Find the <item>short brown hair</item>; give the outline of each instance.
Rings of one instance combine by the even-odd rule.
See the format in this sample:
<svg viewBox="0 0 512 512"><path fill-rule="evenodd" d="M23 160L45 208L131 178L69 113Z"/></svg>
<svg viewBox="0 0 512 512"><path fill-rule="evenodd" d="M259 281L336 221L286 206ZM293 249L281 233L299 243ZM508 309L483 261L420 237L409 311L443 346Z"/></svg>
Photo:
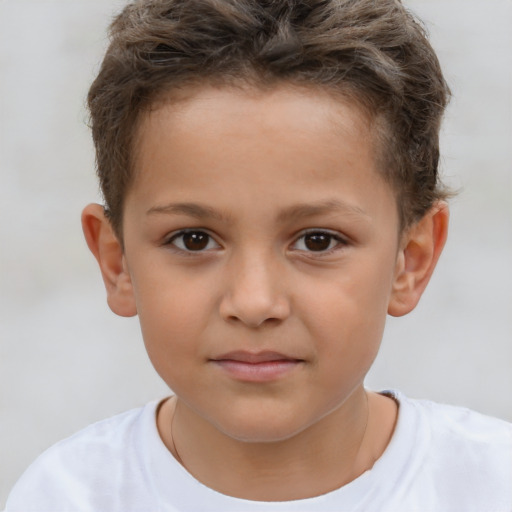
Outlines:
<svg viewBox="0 0 512 512"><path fill-rule="evenodd" d="M429 43L423 26L396 0L134 0L116 17L110 27L110 43L98 76L91 87L88 97L93 137L96 149L97 169L106 205L105 209L118 236L122 237L122 217L124 198L134 176L133 161L134 140L141 115L165 94L184 87L204 83L228 84L245 83L262 87L285 83L321 88L348 95L366 107L375 119L380 119L379 150L379 166L385 178L395 188L402 228L423 216L435 201L446 196L438 177L440 122L450 94L435 53Z"/></svg>

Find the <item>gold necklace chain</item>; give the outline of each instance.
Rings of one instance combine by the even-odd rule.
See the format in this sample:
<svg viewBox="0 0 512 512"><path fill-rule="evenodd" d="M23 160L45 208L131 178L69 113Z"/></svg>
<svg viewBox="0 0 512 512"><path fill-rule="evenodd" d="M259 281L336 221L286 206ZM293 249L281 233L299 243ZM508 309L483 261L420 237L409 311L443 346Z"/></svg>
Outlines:
<svg viewBox="0 0 512 512"><path fill-rule="evenodd" d="M180 455L177 449L176 444L174 438L174 429L173 431L174 422L176 415L176 409L178 400L176 395L175 397L175 406L173 411L173 415L171 421L170 430L172 445L177 460L186 470L186 468Z"/></svg>

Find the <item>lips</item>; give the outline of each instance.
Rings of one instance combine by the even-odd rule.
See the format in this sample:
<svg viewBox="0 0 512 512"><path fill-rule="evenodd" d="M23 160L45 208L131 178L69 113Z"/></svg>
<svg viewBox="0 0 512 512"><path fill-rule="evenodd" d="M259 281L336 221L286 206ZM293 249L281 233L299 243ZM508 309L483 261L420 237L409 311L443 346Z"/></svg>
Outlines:
<svg viewBox="0 0 512 512"><path fill-rule="evenodd" d="M267 382L281 379L290 373L305 361L281 353L270 351L264 351L255 353L246 351L233 351L214 358L210 360L213 364L230 377L239 380L249 382Z"/></svg>
<svg viewBox="0 0 512 512"><path fill-rule="evenodd" d="M272 351L264 351L255 353L247 351L233 351L215 358L216 361L225 360L229 360L253 364L277 361L291 360L297 361L299 359L285 355L284 354Z"/></svg>

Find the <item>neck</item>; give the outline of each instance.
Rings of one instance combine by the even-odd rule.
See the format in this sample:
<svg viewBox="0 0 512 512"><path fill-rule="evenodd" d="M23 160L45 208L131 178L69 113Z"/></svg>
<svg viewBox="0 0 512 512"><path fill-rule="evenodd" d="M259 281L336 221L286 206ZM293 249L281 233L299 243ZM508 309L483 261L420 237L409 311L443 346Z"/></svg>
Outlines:
<svg viewBox="0 0 512 512"><path fill-rule="evenodd" d="M394 425L396 407L390 399L377 395L367 394L362 387L349 397L344 404L313 425L286 439L272 442L250 442L237 440L224 433L199 416L180 400L167 400L158 413L158 426L163 441L179 462L198 480L207 486L224 494L245 499L263 501L288 501L320 495L338 488L353 480L370 468L388 444Z"/></svg>

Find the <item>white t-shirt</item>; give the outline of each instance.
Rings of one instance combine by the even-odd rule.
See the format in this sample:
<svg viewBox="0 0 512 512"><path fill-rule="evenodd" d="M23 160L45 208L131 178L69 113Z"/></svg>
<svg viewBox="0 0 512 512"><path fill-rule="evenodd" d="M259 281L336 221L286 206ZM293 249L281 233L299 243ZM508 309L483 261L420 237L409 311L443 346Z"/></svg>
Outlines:
<svg viewBox="0 0 512 512"><path fill-rule="evenodd" d="M161 440L156 427L156 402L97 423L60 442L42 454L28 469L13 489L6 505L6 512L159 512L189 511L244 512L321 512L512 512L512 424L461 408L408 399L399 393L392 392L399 403L399 415L395 431L388 447L372 468L350 483L336 490L317 497L289 502L259 502L239 499L220 494L197 481L174 459Z"/></svg>

